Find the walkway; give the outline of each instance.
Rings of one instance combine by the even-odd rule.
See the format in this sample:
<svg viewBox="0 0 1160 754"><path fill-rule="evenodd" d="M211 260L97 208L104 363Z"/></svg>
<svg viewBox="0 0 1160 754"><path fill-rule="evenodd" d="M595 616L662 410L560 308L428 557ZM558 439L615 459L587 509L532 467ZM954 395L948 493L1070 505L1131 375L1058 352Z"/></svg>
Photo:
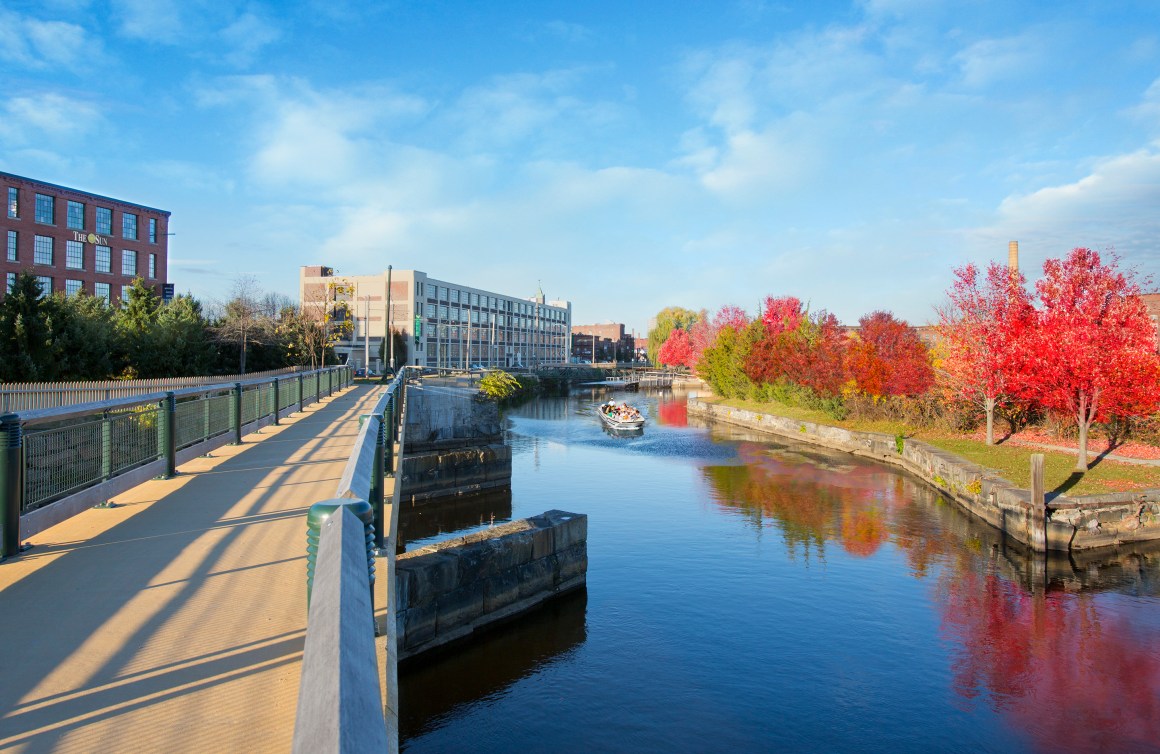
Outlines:
<svg viewBox="0 0 1160 754"><path fill-rule="evenodd" d="M246 438L242 446L226 446L179 468L176 479L152 481L116 498L117 508L88 511L29 540L35 548L0 569L0 750L28 752L179 752L290 751L305 627L305 512L311 503L332 497L358 431L358 414L372 409L378 389L358 385Z"/></svg>

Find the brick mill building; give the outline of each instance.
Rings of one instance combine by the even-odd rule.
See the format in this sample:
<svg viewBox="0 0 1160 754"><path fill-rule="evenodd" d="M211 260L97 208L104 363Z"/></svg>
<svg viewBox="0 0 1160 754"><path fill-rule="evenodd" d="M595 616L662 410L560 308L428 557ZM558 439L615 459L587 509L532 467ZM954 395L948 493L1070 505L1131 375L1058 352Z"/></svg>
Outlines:
<svg viewBox="0 0 1160 754"><path fill-rule="evenodd" d="M6 212L0 215L0 233L5 237L6 251L1 265L6 281L2 293L6 294L18 273L27 270L39 279L46 293L61 292L72 295L82 290L114 304L125 298L129 287L137 276L162 296L167 278L167 243L170 212L6 173L0 171L0 188L6 201Z"/></svg>

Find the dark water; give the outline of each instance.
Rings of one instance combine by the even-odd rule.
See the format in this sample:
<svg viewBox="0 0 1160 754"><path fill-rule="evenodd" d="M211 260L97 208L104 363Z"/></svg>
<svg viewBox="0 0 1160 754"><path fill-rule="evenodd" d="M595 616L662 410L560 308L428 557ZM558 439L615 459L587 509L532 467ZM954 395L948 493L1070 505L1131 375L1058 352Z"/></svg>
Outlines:
<svg viewBox="0 0 1160 754"><path fill-rule="evenodd" d="M512 493L464 503L456 510L403 523L404 533L420 541L442 538L456 526L480 527L556 508L589 514L588 588L465 647L401 672L402 738L406 752L799 751L883 752L1160 751L1160 549L1123 551L1076 559L1029 556L906 475L868 461L721 427L690 426L681 397L619 396L648 409L649 425L640 437L610 436L593 413L602 395L540 400L510 413L514 461Z"/></svg>

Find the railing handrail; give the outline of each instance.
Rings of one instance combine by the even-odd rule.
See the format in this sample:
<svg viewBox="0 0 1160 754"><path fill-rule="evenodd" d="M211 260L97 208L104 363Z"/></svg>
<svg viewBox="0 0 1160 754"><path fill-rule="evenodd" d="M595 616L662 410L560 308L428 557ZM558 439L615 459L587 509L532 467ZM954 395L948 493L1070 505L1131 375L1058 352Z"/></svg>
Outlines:
<svg viewBox="0 0 1160 754"><path fill-rule="evenodd" d="M164 399L171 393L177 398L199 397L212 393L233 390L238 384L243 387L270 384L277 381L284 381L289 378L307 377L348 368L343 365L301 372L240 381L233 381L167 391L161 391L144 395L68 405L59 407L8 412L19 417L22 425L27 427L51 422L62 421L87 415L122 409L129 409L157 402Z"/></svg>
<svg viewBox="0 0 1160 754"><path fill-rule="evenodd" d="M363 523L347 506L341 506L321 526L303 655L292 750L298 754L321 752L389 752L388 733L381 702L382 695L376 658L374 625Z"/></svg>

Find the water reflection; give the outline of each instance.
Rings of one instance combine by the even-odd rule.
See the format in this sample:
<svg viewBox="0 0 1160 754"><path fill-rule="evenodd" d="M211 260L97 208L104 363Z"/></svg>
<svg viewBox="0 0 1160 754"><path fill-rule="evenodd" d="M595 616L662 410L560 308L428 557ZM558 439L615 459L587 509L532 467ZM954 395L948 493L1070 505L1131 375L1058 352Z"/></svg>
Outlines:
<svg viewBox="0 0 1160 754"><path fill-rule="evenodd" d="M586 636L585 618L588 594L582 589L545 604L530 615L431 657L424 656L404 663L399 676L400 700L400 739L405 743L437 727L460 709L502 694L515 683L565 658L584 643ZM466 750L472 747L465 742L460 742Z"/></svg>
<svg viewBox="0 0 1160 754"><path fill-rule="evenodd" d="M830 542L854 557L871 557L888 542L904 554L914 575L927 577L937 565L937 587L934 594L946 638L953 642L954 691L965 700L985 703L1027 736L1031 745L1043 751L1147 751L1160 745L1160 630L1151 604L1151 625L1133 623L1144 611L1120 595L1156 597L1160 580L1160 544L1078 555L1032 553L994 529L972 519L919 482L884 467L858 464L848 455L774 442L742 442L737 450L743 464L702 468L718 507L741 513L749 526L778 528L790 557L824 558Z"/></svg>
<svg viewBox="0 0 1160 754"><path fill-rule="evenodd" d="M460 534L510 521L512 517L512 493L509 487L472 495L453 497L428 501L403 509L398 523L400 547L412 549L453 534Z"/></svg>

